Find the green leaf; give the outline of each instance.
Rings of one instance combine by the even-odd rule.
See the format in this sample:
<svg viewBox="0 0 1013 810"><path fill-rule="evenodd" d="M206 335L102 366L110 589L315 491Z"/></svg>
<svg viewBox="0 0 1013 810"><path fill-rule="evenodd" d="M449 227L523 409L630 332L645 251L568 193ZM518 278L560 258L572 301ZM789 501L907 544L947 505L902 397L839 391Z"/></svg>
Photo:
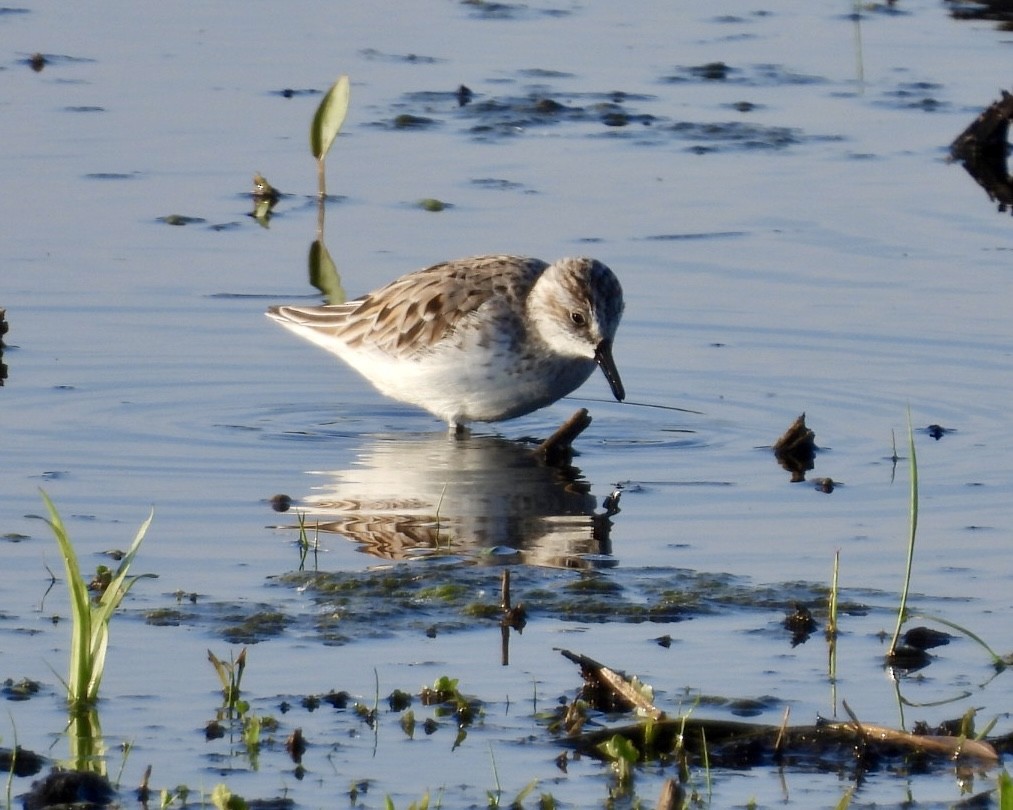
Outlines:
<svg viewBox="0 0 1013 810"><path fill-rule="evenodd" d="M212 792L211 801L217 810L246 810L247 804L245 800L241 797L232 793L225 784L217 784Z"/></svg>
<svg viewBox="0 0 1013 810"><path fill-rule="evenodd" d="M608 740L598 745L598 750L602 752L606 757L613 761L621 760L631 764L636 762L639 756L638 752L634 745L626 738L619 734L615 734Z"/></svg>
<svg viewBox="0 0 1013 810"><path fill-rule="evenodd" d="M997 781L999 805L1000 810L1013 810L1013 779L1004 768L998 778L998 783Z"/></svg>
<svg viewBox="0 0 1013 810"><path fill-rule="evenodd" d="M341 75L325 95L317 109L312 122L310 136L311 153L319 161L327 154L344 122L349 104L349 80L347 75Z"/></svg>

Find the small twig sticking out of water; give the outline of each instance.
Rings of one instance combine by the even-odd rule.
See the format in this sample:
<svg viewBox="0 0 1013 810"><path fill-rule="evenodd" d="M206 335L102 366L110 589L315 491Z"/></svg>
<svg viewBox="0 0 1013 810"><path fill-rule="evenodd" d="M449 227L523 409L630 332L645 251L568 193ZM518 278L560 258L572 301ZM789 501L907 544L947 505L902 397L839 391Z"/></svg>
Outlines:
<svg viewBox="0 0 1013 810"><path fill-rule="evenodd" d="M587 409L583 408L576 412L558 429L535 449L535 454L541 457L547 464L555 465L567 462L572 454L572 443L591 423L591 418Z"/></svg>
<svg viewBox="0 0 1013 810"><path fill-rule="evenodd" d="M777 735L774 746L774 754L777 759L782 755L783 742L785 737L790 716L790 706L786 706L783 716L782 722Z"/></svg>
<svg viewBox="0 0 1013 810"><path fill-rule="evenodd" d="M521 633L526 624L526 609L521 601L515 607L511 603L510 580L510 571L504 569L501 580L501 602L500 606L502 612L500 621L501 631L501 662L503 666L509 666L509 652L510 630L516 630Z"/></svg>
<svg viewBox="0 0 1013 810"><path fill-rule="evenodd" d="M148 764L145 770L140 784L136 793L138 801L145 805L148 801L150 796L150 789L149 785L152 769L152 765Z"/></svg>
<svg viewBox="0 0 1013 810"><path fill-rule="evenodd" d="M669 778L664 783L657 804L657 810L677 810L684 806L684 795L681 787L676 780Z"/></svg>
<svg viewBox="0 0 1013 810"><path fill-rule="evenodd" d="M891 474L891 486L895 480L897 464L900 459L897 450L895 431L891 428L892 454L890 459L892 463Z"/></svg>
<svg viewBox="0 0 1013 810"><path fill-rule="evenodd" d="M501 608L505 613L511 609L510 584L510 571L506 569L502 572L501 587Z"/></svg>
<svg viewBox="0 0 1013 810"><path fill-rule="evenodd" d="M501 585L501 607L502 613L501 626L506 629L511 628L521 631L526 624L526 609L521 601L515 606L511 604L510 577L510 570L503 570Z"/></svg>

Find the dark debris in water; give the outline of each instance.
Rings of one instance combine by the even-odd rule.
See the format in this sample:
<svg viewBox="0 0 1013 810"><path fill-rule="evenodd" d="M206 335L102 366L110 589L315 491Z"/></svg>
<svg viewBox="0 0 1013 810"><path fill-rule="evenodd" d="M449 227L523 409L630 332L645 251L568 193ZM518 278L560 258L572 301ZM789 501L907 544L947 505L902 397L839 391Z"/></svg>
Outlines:
<svg viewBox="0 0 1013 810"><path fill-rule="evenodd" d="M95 808L108 806L115 797L115 791L107 778L98 774L85 771L73 771L54 769L44 779L33 782L31 789L23 798L23 810L45 810L45 808Z"/></svg>
<svg viewBox="0 0 1013 810"><path fill-rule="evenodd" d="M717 61L698 65L678 67L670 74L661 79L665 82L718 82L755 87L812 84L824 83L827 79L817 76L796 73L780 65L772 64L751 65L743 67L733 67L722 61Z"/></svg>
<svg viewBox="0 0 1013 810"><path fill-rule="evenodd" d="M700 154L717 151L733 146L750 150L777 150L800 144L806 139L800 130L788 127L765 126L736 121L726 122L678 122L669 126L666 131L683 140L691 140L700 142L690 150Z"/></svg>
<svg viewBox="0 0 1013 810"><path fill-rule="evenodd" d="M980 19L996 21L1007 30L1013 23L1013 5L1007 0L947 0L946 4L952 17L959 20L976 20Z"/></svg>
<svg viewBox="0 0 1013 810"><path fill-rule="evenodd" d="M0 770L8 774L12 773L16 776L21 777L33 776L40 772L48 760L43 756L33 751L25 749L18 745L14 750L7 748L0 748Z"/></svg>
<svg viewBox="0 0 1013 810"><path fill-rule="evenodd" d="M509 3L496 0L461 0L461 5L471 9L474 16L485 19L506 20L531 19L541 17L561 17L568 16L573 12L563 8L545 8L537 9L523 3Z"/></svg>
<svg viewBox="0 0 1013 810"><path fill-rule="evenodd" d="M436 126L440 123L432 118L404 113L397 116L393 119L392 126L395 129L422 129L431 128Z"/></svg>
<svg viewBox="0 0 1013 810"><path fill-rule="evenodd" d="M445 61L436 57L420 55L412 53L408 54L395 54L380 51L374 48L366 48L359 51L360 55L368 60L407 64L419 64L430 65L439 63Z"/></svg>
<svg viewBox="0 0 1013 810"><path fill-rule="evenodd" d="M911 82L902 84L885 94L884 98L880 103L881 105L904 110L919 110L927 112L934 112L949 107L948 103L939 99L936 94L942 89L940 85L929 82Z"/></svg>
<svg viewBox="0 0 1013 810"><path fill-rule="evenodd" d="M284 88L277 91L273 91L273 93L287 99L296 97L320 95L322 91L321 90L309 88L300 89L288 88Z"/></svg>
<svg viewBox="0 0 1013 810"><path fill-rule="evenodd" d="M792 610L783 621L783 625L791 634L793 647L805 642L818 629L818 625L809 608L803 604L795 602Z"/></svg>
<svg viewBox="0 0 1013 810"><path fill-rule="evenodd" d="M26 701L38 694L41 688L41 684L37 681L27 678L22 678L16 681L11 678L7 678L0 689L0 694L9 701Z"/></svg>
<svg viewBox="0 0 1013 810"><path fill-rule="evenodd" d="M136 172L132 173L118 172L92 172L84 175L84 179L104 181L110 181L129 180L136 179L140 174Z"/></svg>
<svg viewBox="0 0 1013 810"><path fill-rule="evenodd" d="M470 181L471 185L484 189L504 191L522 190L533 193L522 184L517 182L501 178L475 178Z"/></svg>
<svg viewBox="0 0 1013 810"><path fill-rule="evenodd" d="M795 483L804 481L806 473L813 469L815 465L815 455L818 449L815 443L815 433L806 424L805 413L802 413L788 428L773 445L773 450L778 463L791 474L791 481ZM833 489L832 484L829 491Z"/></svg>
<svg viewBox="0 0 1013 810"><path fill-rule="evenodd" d="M490 140L518 137L533 129L567 126L578 131L581 135L619 137L644 145L656 145L679 141L692 141L691 151L701 154L731 150L779 150L814 140L839 140L834 136L811 136L794 127L764 125L738 120L701 122L677 120L643 108L658 101L655 96L618 91L596 92L569 92L557 90L547 84L537 84L516 95L491 95L474 92L463 84L456 90L408 92L393 108L393 117L376 122L375 126L398 130L424 129L455 121L459 122L464 132L479 140ZM746 86L820 81L816 78L794 76L777 67L768 65L751 69ZM756 108L752 102L744 99L726 108L732 113L746 114ZM528 70L519 71L521 78L554 79L552 72ZM689 71L703 71L705 66Z"/></svg>
<svg viewBox="0 0 1013 810"><path fill-rule="evenodd" d="M950 634L922 626L909 628L902 637L903 643L913 648L921 650L925 650L937 647L947 645L952 637Z"/></svg>
<svg viewBox="0 0 1013 810"><path fill-rule="evenodd" d="M954 140L950 147L951 159L962 163L966 171L986 192L991 200L996 203L999 212L1013 211L1013 178L1008 169L1009 135L1010 122L1013 118L1013 94L1002 90L1000 99L989 106Z"/></svg>
<svg viewBox="0 0 1013 810"><path fill-rule="evenodd" d="M944 436L954 432L954 429L944 427L938 424L932 424L923 429L925 433L936 441L940 440Z"/></svg>
<svg viewBox="0 0 1013 810"><path fill-rule="evenodd" d="M187 216L176 214L172 214L158 217L157 221L174 226L182 226L192 224L202 224L206 222L204 218Z"/></svg>

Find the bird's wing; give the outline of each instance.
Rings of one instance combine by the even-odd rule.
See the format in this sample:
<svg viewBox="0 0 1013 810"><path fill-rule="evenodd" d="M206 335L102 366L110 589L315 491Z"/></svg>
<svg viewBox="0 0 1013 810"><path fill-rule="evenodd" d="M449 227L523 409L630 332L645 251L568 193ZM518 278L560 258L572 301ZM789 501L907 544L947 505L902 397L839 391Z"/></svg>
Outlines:
<svg viewBox="0 0 1013 810"><path fill-rule="evenodd" d="M395 355L413 356L426 353L469 321L468 317L485 304L506 309L511 300L525 297L536 279L547 265L540 260L513 256L482 256L442 263L404 276L362 298L339 305L316 307L276 307L268 313L282 322L290 321L304 328L327 334L354 348L367 346Z"/></svg>

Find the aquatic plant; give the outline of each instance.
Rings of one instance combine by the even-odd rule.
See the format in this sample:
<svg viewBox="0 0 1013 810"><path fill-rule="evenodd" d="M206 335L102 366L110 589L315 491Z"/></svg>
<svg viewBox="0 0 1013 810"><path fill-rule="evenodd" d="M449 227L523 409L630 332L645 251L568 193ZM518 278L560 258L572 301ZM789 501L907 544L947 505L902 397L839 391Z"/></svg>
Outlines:
<svg viewBox="0 0 1013 810"><path fill-rule="evenodd" d="M999 810L1013 810L1013 780L1004 767L997 778L997 794Z"/></svg>
<svg viewBox="0 0 1013 810"><path fill-rule="evenodd" d="M349 79L347 75L341 75L324 96L314 115L310 132L310 145L312 154L317 159L318 177L318 195L322 200L326 195L325 166L325 158L344 122L349 104Z"/></svg>
<svg viewBox="0 0 1013 810"><path fill-rule="evenodd" d="M224 783L219 783L213 790L211 796L212 803L217 810L246 810L248 804L242 797L232 793Z"/></svg>
<svg viewBox="0 0 1013 810"><path fill-rule="evenodd" d="M241 689L241 683L246 664L246 648L244 647L237 658L231 660L227 663L218 658L212 651L208 649L208 659L215 669L222 687L223 699L223 706L231 716L234 712L242 716L249 708L248 704L240 699Z"/></svg>
<svg viewBox="0 0 1013 810"><path fill-rule="evenodd" d="M8 808L13 807L12 799L13 797L13 782L16 775L16 770L19 750L16 727L14 724L13 716L8 710L8 714L11 720L13 732L13 744L11 749L10 762L7 776L6 789L6 801L5 806Z"/></svg>
<svg viewBox="0 0 1013 810"><path fill-rule="evenodd" d="M418 802L413 802L408 806L408 810L428 810L430 799L428 792L426 792ZM395 806L391 798L388 794L385 798L385 805L386 810L395 810Z"/></svg>
<svg viewBox="0 0 1013 810"><path fill-rule="evenodd" d="M897 647L902 625L907 617L907 606L913 562L918 519L918 475L913 426L911 420L910 409L908 415L908 434L910 483L909 532L905 575L899 607L896 626L887 655L888 660L894 658L897 654Z"/></svg>
<svg viewBox="0 0 1013 810"><path fill-rule="evenodd" d="M633 768L639 757L639 752L630 740L619 734L615 734L596 748L611 765L615 774L619 788L624 792L631 786L633 778Z"/></svg>
<svg viewBox="0 0 1013 810"><path fill-rule="evenodd" d="M314 571L319 570L318 564L319 542L319 524L316 525L314 537L312 541L309 538L306 525L306 516L304 512L297 512L297 523L299 531L299 536L297 541L297 545L299 553L299 572L304 571L307 558L311 549L313 551Z"/></svg>
<svg viewBox="0 0 1013 810"><path fill-rule="evenodd" d="M120 561L118 568L112 573L100 595L93 602L88 583L82 575L76 552L58 512L46 493L40 493L50 516L46 520L54 533L64 561L72 615L72 632L69 668L67 680L63 682L67 690L68 701L74 710L94 706L104 671L109 635L109 625L116 610L135 583L142 578L154 578L155 574L142 574L127 578L129 569L153 519L153 510L139 528L131 545Z"/></svg>
<svg viewBox="0 0 1013 810"><path fill-rule="evenodd" d="M982 638L969 629L944 618L924 613L913 615L909 614L907 606L913 563L919 511L917 458L914 443L914 433L909 410L908 417L908 427L910 494L909 499L909 532L905 575L898 612L896 626L887 655L887 661L895 661L905 650L898 648L901 629L905 622L913 618L927 619L942 624L963 634L983 648L992 660L992 664L997 671L1001 671L1011 664L1011 656L1003 657L996 653Z"/></svg>

